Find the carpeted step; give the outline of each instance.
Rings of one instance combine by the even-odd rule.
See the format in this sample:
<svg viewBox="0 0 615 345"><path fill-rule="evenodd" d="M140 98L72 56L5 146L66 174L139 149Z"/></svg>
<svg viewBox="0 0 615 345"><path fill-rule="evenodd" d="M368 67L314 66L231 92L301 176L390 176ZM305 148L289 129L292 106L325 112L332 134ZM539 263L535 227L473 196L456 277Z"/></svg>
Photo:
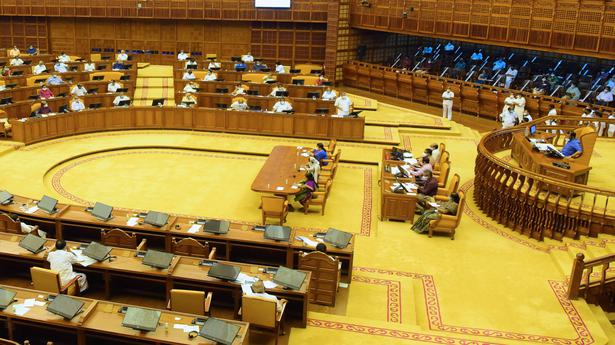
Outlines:
<svg viewBox="0 0 615 345"><path fill-rule="evenodd" d="M603 309L599 306L590 304L589 307L593 313L595 317L597 322L599 323L601 327L608 339L608 344L615 344L615 328L607 316Z"/></svg>
<svg viewBox="0 0 615 345"><path fill-rule="evenodd" d="M556 250L551 250L550 255L553 261L560 271L565 277L569 277L572 269L573 260L568 251Z"/></svg>

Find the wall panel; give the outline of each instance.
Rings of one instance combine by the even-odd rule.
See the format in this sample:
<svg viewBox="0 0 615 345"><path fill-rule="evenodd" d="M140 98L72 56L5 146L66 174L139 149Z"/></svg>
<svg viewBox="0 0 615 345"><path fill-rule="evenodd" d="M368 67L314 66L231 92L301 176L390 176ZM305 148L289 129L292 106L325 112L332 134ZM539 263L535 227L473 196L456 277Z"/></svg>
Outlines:
<svg viewBox="0 0 615 345"><path fill-rule="evenodd" d="M41 51L45 52L49 49L47 21L43 18L31 17L0 17L0 47L11 47L16 45L21 48L29 46L30 44L38 47Z"/></svg>

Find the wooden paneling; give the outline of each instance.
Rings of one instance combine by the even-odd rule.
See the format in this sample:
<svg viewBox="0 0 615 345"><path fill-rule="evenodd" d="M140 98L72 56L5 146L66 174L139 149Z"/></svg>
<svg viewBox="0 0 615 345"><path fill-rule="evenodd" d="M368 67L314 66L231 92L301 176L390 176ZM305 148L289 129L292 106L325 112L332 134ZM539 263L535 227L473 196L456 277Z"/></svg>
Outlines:
<svg viewBox="0 0 615 345"><path fill-rule="evenodd" d="M285 64L309 62L323 65L325 57L325 50L327 35L326 25L322 24L292 23L254 22L251 28L251 37L247 37L251 42L251 51L253 55L261 57L268 61L276 60Z"/></svg>
<svg viewBox="0 0 615 345"><path fill-rule="evenodd" d="M363 6L360 0L351 0L350 27L450 39L470 41L480 43L545 50L555 50L572 54L611 58L615 57L615 4L611 1L589 0L559 0L555 1L537 0L381 0L368 0L370 6Z"/></svg>
<svg viewBox="0 0 615 345"><path fill-rule="evenodd" d="M37 47L43 52L47 52L48 48L48 36L47 23L44 18L32 17L0 17L0 47L7 48L17 45L20 49L25 48L30 45Z"/></svg>

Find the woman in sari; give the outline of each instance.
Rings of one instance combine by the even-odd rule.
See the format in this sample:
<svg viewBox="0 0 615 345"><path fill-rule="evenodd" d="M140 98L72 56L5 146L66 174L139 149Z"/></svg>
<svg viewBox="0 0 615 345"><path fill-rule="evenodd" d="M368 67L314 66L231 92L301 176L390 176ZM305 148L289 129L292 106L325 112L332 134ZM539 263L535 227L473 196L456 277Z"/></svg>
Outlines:
<svg viewBox="0 0 615 345"><path fill-rule="evenodd" d="M306 172L305 176L306 180L302 184L299 192L295 195L294 200L300 203L304 208L308 201L312 198L313 194L318 188L317 184L312 173Z"/></svg>
<svg viewBox="0 0 615 345"><path fill-rule="evenodd" d="M439 218L441 214L454 215L456 214L458 209L460 197L457 193L453 193L449 196L449 200L439 205L439 207L426 210L412 226L411 229L418 233L426 233L429 229L429 224L431 220L434 220Z"/></svg>

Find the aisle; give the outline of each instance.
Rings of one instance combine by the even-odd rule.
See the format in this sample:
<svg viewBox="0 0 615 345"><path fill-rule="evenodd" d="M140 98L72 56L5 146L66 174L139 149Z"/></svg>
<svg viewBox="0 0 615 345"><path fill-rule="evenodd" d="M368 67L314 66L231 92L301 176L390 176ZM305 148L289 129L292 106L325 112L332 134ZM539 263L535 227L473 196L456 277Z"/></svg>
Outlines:
<svg viewBox="0 0 615 345"><path fill-rule="evenodd" d="M174 93L175 93L173 79L173 66L157 65L148 65L150 66L138 69L138 73L134 98L134 105L139 106L148 106L152 104L152 100L161 98L165 100L165 106L175 106Z"/></svg>

